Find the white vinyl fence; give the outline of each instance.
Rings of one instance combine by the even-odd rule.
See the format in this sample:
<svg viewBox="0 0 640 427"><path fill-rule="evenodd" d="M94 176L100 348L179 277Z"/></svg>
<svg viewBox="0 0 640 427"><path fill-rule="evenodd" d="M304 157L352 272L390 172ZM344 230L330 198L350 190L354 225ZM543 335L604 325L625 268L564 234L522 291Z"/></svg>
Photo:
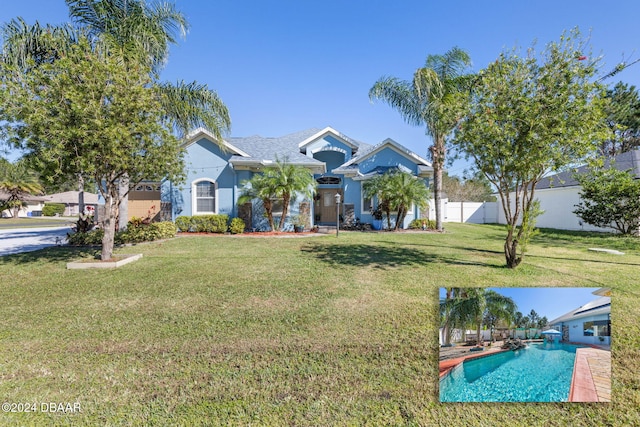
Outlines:
<svg viewBox="0 0 640 427"><path fill-rule="evenodd" d="M498 223L498 204L495 202L444 202L444 222L458 222L483 224Z"/></svg>

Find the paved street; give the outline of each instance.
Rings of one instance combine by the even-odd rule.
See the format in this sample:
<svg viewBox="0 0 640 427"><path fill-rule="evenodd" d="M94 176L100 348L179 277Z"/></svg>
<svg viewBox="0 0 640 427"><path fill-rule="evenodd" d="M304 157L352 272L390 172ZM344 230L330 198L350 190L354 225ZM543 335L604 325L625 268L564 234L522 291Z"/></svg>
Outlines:
<svg viewBox="0 0 640 427"><path fill-rule="evenodd" d="M61 244L66 244L66 239L67 233L71 231L71 226L65 226L61 227L31 228L0 229L0 256L17 253L27 252Z"/></svg>

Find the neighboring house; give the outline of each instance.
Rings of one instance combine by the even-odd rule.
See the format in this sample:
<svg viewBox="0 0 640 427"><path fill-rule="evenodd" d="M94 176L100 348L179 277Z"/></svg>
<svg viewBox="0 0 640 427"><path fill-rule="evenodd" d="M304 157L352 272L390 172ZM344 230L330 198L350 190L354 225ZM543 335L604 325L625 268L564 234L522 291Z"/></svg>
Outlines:
<svg viewBox="0 0 640 427"><path fill-rule="evenodd" d="M44 196L35 196L29 195L24 199L26 206L21 207L18 213L18 217L40 216L43 207L46 200ZM6 218L13 216L13 212L11 209L7 209L0 212L0 217ZM7 200L9 196L7 193L0 191L0 200Z"/></svg>
<svg viewBox="0 0 640 427"><path fill-rule="evenodd" d="M540 201L540 208L544 213L538 217L536 226L542 228L551 228L569 230L612 232L614 229L596 227L585 223L573 212L581 201L580 196L581 187L575 178L575 174L584 174L588 172L588 166L583 166L576 169L560 173L545 178L536 185L535 198ZM614 158L613 167L619 170L629 170L635 175L636 179L640 179L640 150L636 149L619 155ZM499 217L498 222L504 224L505 222L501 203L498 198L498 209Z"/></svg>
<svg viewBox="0 0 640 427"><path fill-rule="evenodd" d="M362 183L378 174L391 170L401 170L411 173L428 183L434 171L430 163L393 140L388 139L374 146L354 140L331 128L311 129L275 138L256 136L243 138L231 137L223 141L224 150L220 148L212 134L201 128L190 134L185 144L186 152L187 181L179 190L168 183L163 184L163 201L170 201L173 207L173 216L183 215L226 214L232 217L242 217L250 228L267 229L261 203L257 201L239 208L238 200L242 193L243 184L255 174L279 160L306 167L314 176L318 185L313 200L296 199L292 201L290 215L286 220L289 224L293 215L308 213L307 225L335 225L337 218L335 195L340 193L342 201L338 211L347 223L358 217L362 222L372 222L370 206L376 205L376 200L363 199ZM404 226L422 213L414 206L405 219Z"/></svg>
<svg viewBox="0 0 640 427"><path fill-rule="evenodd" d="M611 323L610 319L611 311L611 290L607 288L602 288L593 293L601 297L596 299L549 322L549 325L562 333L562 341L587 344L600 345L610 345L611 341Z"/></svg>
<svg viewBox="0 0 640 427"><path fill-rule="evenodd" d="M79 191L66 191L68 192L57 193L44 196L46 203L56 203L65 205L65 210L62 216L77 216L79 213ZM88 192L84 192L85 211L96 211L98 203L98 194Z"/></svg>

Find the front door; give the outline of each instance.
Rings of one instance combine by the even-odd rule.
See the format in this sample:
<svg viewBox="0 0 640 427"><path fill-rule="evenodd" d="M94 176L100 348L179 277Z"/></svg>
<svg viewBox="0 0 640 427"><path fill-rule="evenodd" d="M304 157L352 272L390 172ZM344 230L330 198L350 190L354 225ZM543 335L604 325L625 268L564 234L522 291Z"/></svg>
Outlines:
<svg viewBox="0 0 640 427"><path fill-rule="evenodd" d="M335 199L335 194L340 193L342 199L343 192L342 189L318 189L315 205L315 214L320 216L319 223L326 223L335 224L337 219L337 215Z"/></svg>

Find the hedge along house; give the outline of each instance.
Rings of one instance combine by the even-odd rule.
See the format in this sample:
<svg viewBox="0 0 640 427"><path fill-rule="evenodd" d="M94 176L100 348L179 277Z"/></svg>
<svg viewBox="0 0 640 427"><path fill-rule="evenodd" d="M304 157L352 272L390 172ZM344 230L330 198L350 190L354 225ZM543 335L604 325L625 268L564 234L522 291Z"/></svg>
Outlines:
<svg viewBox="0 0 640 427"><path fill-rule="evenodd" d="M266 230L268 226L261 202L256 200L249 204L238 206L238 199L242 194L243 184L254 175L278 160L305 167L314 175L317 187L312 200L305 200L299 197L292 201L286 229L292 228L292 217L302 214L308 226L319 225L336 225L338 213L344 221L351 222L357 217L363 222L372 222L371 207L376 205L376 200L363 199L362 183L377 174L392 170L401 170L411 173L428 183L434 172L430 163L390 138L375 146L354 140L327 126L323 129L310 129L275 138L256 136L243 138L233 137L223 140L221 148L211 133L201 128L191 133L185 143L186 183L176 189L169 183L163 184L163 200L172 202L173 219L179 215L223 214L243 218L249 229ZM405 219L405 227L420 214L417 207L413 207ZM341 194L342 204L336 207L335 194ZM278 221L278 208L273 212Z"/></svg>

